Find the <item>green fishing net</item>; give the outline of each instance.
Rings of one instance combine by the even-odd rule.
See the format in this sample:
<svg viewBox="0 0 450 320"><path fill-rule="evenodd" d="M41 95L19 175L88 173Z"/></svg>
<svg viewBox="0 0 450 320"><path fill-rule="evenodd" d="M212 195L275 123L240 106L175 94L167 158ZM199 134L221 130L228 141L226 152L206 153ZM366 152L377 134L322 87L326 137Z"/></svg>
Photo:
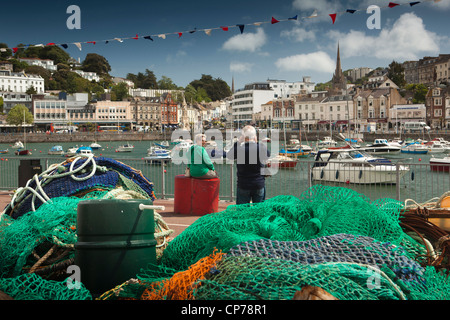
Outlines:
<svg viewBox="0 0 450 320"><path fill-rule="evenodd" d="M207 256L216 248L225 252L234 246L242 242L264 239L287 241L304 241L325 236L342 233L368 236L381 241L407 246L412 255L416 256L424 252L423 247L404 233L399 223L399 216L403 206L401 202L389 199L385 199L372 202L365 196L349 189L323 186L316 186L309 189L298 198L293 196L278 196L259 204L231 205L224 211L201 217L170 243L163 254L162 263L167 266L176 269L183 270L203 257Z"/></svg>

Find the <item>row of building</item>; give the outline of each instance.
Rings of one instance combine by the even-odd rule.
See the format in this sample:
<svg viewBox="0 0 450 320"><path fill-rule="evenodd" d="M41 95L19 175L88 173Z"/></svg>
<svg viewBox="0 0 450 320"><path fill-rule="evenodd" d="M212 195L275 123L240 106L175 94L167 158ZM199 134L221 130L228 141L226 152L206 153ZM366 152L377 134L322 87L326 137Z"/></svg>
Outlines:
<svg viewBox="0 0 450 320"><path fill-rule="evenodd" d="M101 99L90 101L87 93L79 93L71 95L57 92L45 92L44 79L39 76L12 72L12 66L7 63L0 63L0 96L4 100L3 111L7 114L17 103L24 104L33 113L36 130L45 130L52 126L57 129L73 124L82 127L92 123L99 126L115 125L134 130L141 127L151 130L160 130L168 127L173 128L202 129L206 123L218 118L229 128L236 128L252 122L262 128L281 128L326 130L330 128L343 129L350 127L361 132L369 129L388 130L399 127L403 122L414 121L425 122L433 128L450 128L450 92L447 85L450 67L450 55L443 55L433 58L428 57L416 62L405 62L405 81L426 84L429 89L425 104L412 104L412 99L406 95L388 78L383 70L374 72L368 68L351 69L349 75L354 81L371 73L365 85L357 86L348 84L341 67L340 54L338 46L336 70L333 76L331 88L325 91L315 91L315 86L310 77L303 77L303 81L289 82L282 80L269 80L249 84L239 90L234 90L234 80L232 87L233 95L221 101L207 104L187 104L182 91L133 88L133 83L125 79L115 78L115 82L125 82L129 88L130 98L125 101L110 101L108 93ZM54 71L52 60L25 59L27 63L41 66ZM9 125L0 119L0 129ZM37 94L26 93L32 86ZM83 74L86 78L96 76Z"/></svg>

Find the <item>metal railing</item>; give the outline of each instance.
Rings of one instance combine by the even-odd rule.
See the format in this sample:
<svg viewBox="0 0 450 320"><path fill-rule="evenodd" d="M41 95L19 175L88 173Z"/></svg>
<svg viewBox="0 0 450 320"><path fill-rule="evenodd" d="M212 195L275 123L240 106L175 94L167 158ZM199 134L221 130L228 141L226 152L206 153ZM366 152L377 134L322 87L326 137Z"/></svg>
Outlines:
<svg viewBox="0 0 450 320"><path fill-rule="evenodd" d="M312 176L313 160L299 160L295 169L280 169L272 176L266 178L266 189L267 199L280 195L290 195L299 197L312 186L320 184L329 186L349 188L363 195L372 201L384 198L395 199L401 201L411 199L418 203L423 203L431 199L439 197L450 190L450 173L431 171L429 164L410 163L406 164L410 169L406 175L402 176L396 171L396 183L392 184L377 183L366 185L347 183L317 181ZM149 180L154 184L154 192L158 199L174 198L174 177L185 173L186 164L176 165L169 161L158 164L148 164L142 159L116 159L141 172ZM214 164L220 178L220 186L219 199L227 201L235 201L236 182L236 165L224 162ZM18 158L0 158L0 190L14 191L19 187L19 166L22 159ZM39 158L43 172L51 165L61 163L65 160L58 158Z"/></svg>

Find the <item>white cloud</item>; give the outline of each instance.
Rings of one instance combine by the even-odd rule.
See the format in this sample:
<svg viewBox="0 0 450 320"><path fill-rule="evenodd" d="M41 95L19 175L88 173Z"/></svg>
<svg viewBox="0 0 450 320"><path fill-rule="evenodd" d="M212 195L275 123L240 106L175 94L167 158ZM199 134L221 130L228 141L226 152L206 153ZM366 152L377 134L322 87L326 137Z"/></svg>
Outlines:
<svg viewBox="0 0 450 320"><path fill-rule="evenodd" d="M414 60L427 54L439 54L439 44L442 38L433 32L426 30L423 20L412 13L405 13L393 24L392 28L382 28L377 36L370 36L361 31L352 30L347 34L334 31L327 32L328 37L334 40L338 40L340 44L342 57L362 56L373 57L381 59L410 60Z"/></svg>
<svg viewBox="0 0 450 320"><path fill-rule="evenodd" d="M315 32L311 30L307 30L303 28L297 27L295 27L290 30L286 30L282 31L280 35L283 37L286 37L296 42L302 42L306 40L314 40L316 39Z"/></svg>
<svg viewBox="0 0 450 320"><path fill-rule="evenodd" d="M294 0L292 4L294 10L300 10L304 12L300 15L303 17L306 17L312 14L314 10L317 10L318 17L310 20L313 21L317 21L325 19L330 19L328 14L336 12L342 11L342 7L339 1L323 0Z"/></svg>
<svg viewBox="0 0 450 320"><path fill-rule="evenodd" d="M336 64L329 56L328 54L322 51L312 53L308 54L300 54L278 59L275 64L279 69L289 71L303 71L308 70L328 73L332 73L334 71Z"/></svg>
<svg viewBox="0 0 450 320"><path fill-rule="evenodd" d="M226 50L237 51L245 51L254 52L260 49L267 42L267 38L265 33L263 29L258 28L255 33L245 33L233 36L229 39L223 44L222 48Z"/></svg>
<svg viewBox="0 0 450 320"><path fill-rule="evenodd" d="M250 72L252 67L253 67L253 64L249 63L237 62L231 62L230 65L230 71L233 72L241 73Z"/></svg>

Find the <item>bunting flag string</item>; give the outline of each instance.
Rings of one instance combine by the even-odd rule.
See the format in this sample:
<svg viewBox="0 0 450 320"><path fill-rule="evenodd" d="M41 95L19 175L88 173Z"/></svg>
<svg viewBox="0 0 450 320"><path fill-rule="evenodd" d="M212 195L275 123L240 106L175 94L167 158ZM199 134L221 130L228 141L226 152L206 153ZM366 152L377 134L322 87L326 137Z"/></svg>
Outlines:
<svg viewBox="0 0 450 320"><path fill-rule="evenodd" d="M275 24L288 21L296 21L300 19L311 19L326 15L319 15L316 8L311 15L298 18L298 15L285 19L278 19L272 16L270 20L266 21L249 23L247 24L240 24L229 26L222 26L214 28L202 29L193 28L193 30L158 34L141 36L137 34L133 37L126 38L122 37L121 38L117 37L112 39L70 43L64 43L58 44L51 42L44 46L60 46L67 50L70 45L75 45L82 52L82 44L90 44L95 45L100 42L107 44L111 41L117 41L121 43L130 39L139 40L140 38L152 41L153 43L155 37L162 39L166 39L167 36L174 35L178 35L178 38L181 38L183 34L188 33L192 34L198 31L203 31L206 35L211 36L213 30L218 30L229 31L230 28L239 28L241 35L244 32L245 26L260 26L263 24ZM407 5L411 7L424 2L432 2L436 3L442 0L424 0L422 1L407 2L405 3L390 2L385 6L379 9L388 8L393 8L398 6ZM343 12L328 13L327 15L331 18L332 24L335 24L338 15L349 14L353 14L360 11L366 11L366 9L347 9ZM22 47L2 48L1 53L8 49L12 50L15 54L19 49L25 49L29 47L44 47L43 43L42 44L26 45Z"/></svg>

